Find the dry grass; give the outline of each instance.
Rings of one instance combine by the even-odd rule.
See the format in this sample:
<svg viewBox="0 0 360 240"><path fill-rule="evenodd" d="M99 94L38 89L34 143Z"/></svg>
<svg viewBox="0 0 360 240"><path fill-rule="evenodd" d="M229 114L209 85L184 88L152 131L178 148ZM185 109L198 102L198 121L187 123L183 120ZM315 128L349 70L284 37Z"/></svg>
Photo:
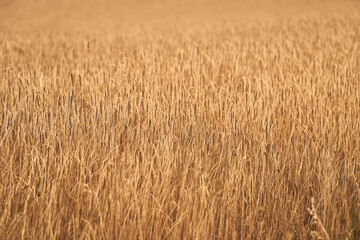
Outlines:
<svg viewBox="0 0 360 240"><path fill-rule="evenodd" d="M137 27L108 34L41 30L35 32L3 30L0 35L0 239L291 239L327 238L334 239L359 239L360 219L357 213L360 209L360 16L356 14L330 14L314 12L282 19L270 14L266 20L258 17L252 21L209 21L173 27Z"/></svg>

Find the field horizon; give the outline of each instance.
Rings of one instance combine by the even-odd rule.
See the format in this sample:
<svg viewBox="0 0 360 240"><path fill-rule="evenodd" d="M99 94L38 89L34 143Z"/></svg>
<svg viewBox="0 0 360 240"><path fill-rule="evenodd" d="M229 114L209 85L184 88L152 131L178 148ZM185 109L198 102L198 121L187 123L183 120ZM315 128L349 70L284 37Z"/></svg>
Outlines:
<svg viewBox="0 0 360 240"><path fill-rule="evenodd" d="M279 0L235 1L231 0L163 1L78 1L10 0L0 2L0 239L360 239L360 3L356 1L285 1Z"/></svg>

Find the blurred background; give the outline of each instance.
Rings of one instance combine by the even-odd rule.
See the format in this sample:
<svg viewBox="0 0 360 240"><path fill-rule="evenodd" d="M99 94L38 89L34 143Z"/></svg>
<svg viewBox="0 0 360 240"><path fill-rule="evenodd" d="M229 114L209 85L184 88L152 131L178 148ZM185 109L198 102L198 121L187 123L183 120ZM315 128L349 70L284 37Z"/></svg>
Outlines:
<svg viewBox="0 0 360 240"><path fill-rule="evenodd" d="M321 0L239 0L158 0L135 0L129 1L101 0L0 0L0 30L46 29L51 30L77 30L94 31L107 29L111 31L133 25L171 26L175 24L190 24L215 21L251 21L281 19L306 16L313 14L340 14L351 5L354 12L359 10L360 1L352 0L329 0L325 1Z"/></svg>

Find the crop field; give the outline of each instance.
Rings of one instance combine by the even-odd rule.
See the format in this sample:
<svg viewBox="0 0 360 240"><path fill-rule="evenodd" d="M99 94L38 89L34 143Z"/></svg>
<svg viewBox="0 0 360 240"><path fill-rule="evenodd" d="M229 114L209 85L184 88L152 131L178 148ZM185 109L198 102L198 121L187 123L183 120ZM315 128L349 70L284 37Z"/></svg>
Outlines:
<svg viewBox="0 0 360 240"><path fill-rule="evenodd" d="M0 0L0 239L360 239L360 1L297 1L293 0L247 1L224 0L168 1L90 1Z"/></svg>

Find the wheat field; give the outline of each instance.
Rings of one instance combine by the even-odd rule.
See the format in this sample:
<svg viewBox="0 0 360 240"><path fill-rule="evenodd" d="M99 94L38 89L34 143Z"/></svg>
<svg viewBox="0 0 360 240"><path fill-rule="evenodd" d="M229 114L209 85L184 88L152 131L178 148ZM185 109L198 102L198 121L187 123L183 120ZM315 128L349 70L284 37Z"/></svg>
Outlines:
<svg viewBox="0 0 360 240"><path fill-rule="evenodd" d="M17 1L0 1L0 239L360 239L360 35L360 5L358 1L225 1L201 0L195 1L136 1L129 3L111 1Z"/></svg>

